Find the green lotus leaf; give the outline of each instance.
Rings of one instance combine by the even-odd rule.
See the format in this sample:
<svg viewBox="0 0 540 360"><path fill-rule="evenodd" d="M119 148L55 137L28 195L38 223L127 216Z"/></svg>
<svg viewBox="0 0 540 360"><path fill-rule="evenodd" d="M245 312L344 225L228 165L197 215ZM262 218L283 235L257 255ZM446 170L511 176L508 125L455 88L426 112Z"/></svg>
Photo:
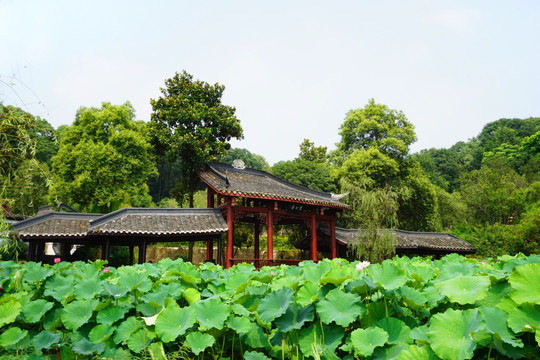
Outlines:
<svg viewBox="0 0 540 360"><path fill-rule="evenodd" d="M214 337L208 334L197 331L191 333L186 336L186 341L188 345L192 350L195 355L199 355L199 353L203 352L206 348L212 346L215 342Z"/></svg>
<svg viewBox="0 0 540 360"><path fill-rule="evenodd" d="M182 290L182 295L190 304L198 302L201 298L201 294L200 293L197 289L192 288L189 288Z"/></svg>
<svg viewBox="0 0 540 360"><path fill-rule="evenodd" d="M360 322L363 328L368 328L374 325L379 321L384 318L388 316L393 316L395 312L394 308L392 306L388 306L386 302L381 300L377 300L376 302L371 302L367 303L365 313L361 316Z"/></svg>
<svg viewBox="0 0 540 360"><path fill-rule="evenodd" d="M36 335L32 337L32 342L34 349L38 351L42 349L49 349L52 345L60 343L61 337L61 333L52 333L45 330Z"/></svg>
<svg viewBox="0 0 540 360"><path fill-rule="evenodd" d="M429 343L429 339L427 334L428 330L428 326L427 324L425 325L416 327L416 328L411 329L410 335L412 339L417 340L418 340L417 343L420 342L427 344Z"/></svg>
<svg viewBox="0 0 540 360"><path fill-rule="evenodd" d="M294 329L299 329L303 327L305 323L309 321L313 321L314 317L314 309L313 305L309 305L300 309L296 304L292 303L283 315L275 320L274 322L278 329L282 332L286 333Z"/></svg>
<svg viewBox="0 0 540 360"><path fill-rule="evenodd" d="M344 329L341 327L323 325L321 329L320 323L315 323L310 326L302 328L300 331L299 341L300 349L305 356L312 356L312 344L319 350L324 352L326 349L328 353L333 353L340 345L344 335Z"/></svg>
<svg viewBox="0 0 540 360"><path fill-rule="evenodd" d="M359 297L349 293L345 293L337 289L329 291L325 298L319 301L316 305L317 312L323 323L328 324L334 322L343 327L347 327L359 317L365 313L365 307L359 303L360 301Z"/></svg>
<svg viewBox="0 0 540 360"><path fill-rule="evenodd" d="M427 302L427 298L419 291L413 288L406 286L404 286L399 289L399 293L401 294L402 298L409 308L417 309L422 306Z"/></svg>
<svg viewBox="0 0 540 360"><path fill-rule="evenodd" d="M476 263L461 261L464 259L456 259L456 261L448 262L443 260L439 268L440 274L440 281L454 278L461 275L464 276L469 276L473 275L476 271Z"/></svg>
<svg viewBox="0 0 540 360"><path fill-rule="evenodd" d="M261 320L266 323L273 321L276 318L284 314L287 309L288 308L293 296L293 291L289 288L282 288L277 291L272 292L266 295L260 302L257 311Z"/></svg>
<svg viewBox="0 0 540 360"><path fill-rule="evenodd" d="M251 323L251 329L246 333L241 335L240 337L243 342L252 348L265 348L270 346L269 342L268 337L260 326L255 323Z"/></svg>
<svg viewBox="0 0 540 360"><path fill-rule="evenodd" d="M117 299L121 298L125 296L129 290L129 289L123 286L116 285L108 282L105 282L103 285L106 292L110 295Z"/></svg>
<svg viewBox="0 0 540 360"><path fill-rule="evenodd" d="M352 276L350 272L348 267L339 267L341 268L336 268L329 271L320 279L320 283L330 283L335 285L338 286L344 282L346 280L352 278Z"/></svg>
<svg viewBox="0 0 540 360"><path fill-rule="evenodd" d="M444 281L435 284L435 288L442 294L448 297L450 301L462 304L473 304L486 297L490 285L490 281L488 278L480 276L460 276Z"/></svg>
<svg viewBox="0 0 540 360"><path fill-rule="evenodd" d="M130 335L130 336L127 342L128 347L132 352L137 353L141 353L143 349L147 347L151 343L153 338L150 334L147 329L141 328Z"/></svg>
<svg viewBox="0 0 540 360"><path fill-rule="evenodd" d="M110 306L105 308L97 313L96 320L99 324L111 325L117 321L124 318L125 314L130 310L125 307Z"/></svg>
<svg viewBox="0 0 540 360"><path fill-rule="evenodd" d="M372 360L381 360L394 359L405 349L410 345L404 344L388 344L383 347L377 347L375 348L371 357Z"/></svg>
<svg viewBox="0 0 540 360"><path fill-rule="evenodd" d="M351 334L351 340L355 353L364 356L371 356L373 352L376 347L383 346L387 341L389 337L388 333L382 329L377 327L374 327L366 329L360 329L354 330Z"/></svg>
<svg viewBox="0 0 540 360"><path fill-rule="evenodd" d="M526 302L540 305L540 263L532 263L517 267L510 276L509 281L513 289L514 289L510 296L518 305Z"/></svg>
<svg viewBox="0 0 540 360"><path fill-rule="evenodd" d="M24 282L32 283L42 281L46 279L53 274L53 269L44 267L39 263L30 262L25 264L25 272L23 278Z"/></svg>
<svg viewBox="0 0 540 360"><path fill-rule="evenodd" d="M141 274L134 271L131 271L124 274L119 278L118 285L122 286L128 289L133 290L139 287L146 278L146 275Z"/></svg>
<svg viewBox="0 0 540 360"><path fill-rule="evenodd" d="M231 309L233 313L239 316L250 317L248 316L252 315L245 307L239 304L233 303L231 305Z"/></svg>
<svg viewBox="0 0 540 360"><path fill-rule="evenodd" d="M71 275L64 277L57 274L50 278L49 278L45 284L45 288L44 295L48 296L52 296L57 301L65 304L69 300L70 300L74 293L74 286L75 278Z"/></svg>
<svg viewBox="0 0 540 360"><path fill-rule="evenodd" d="M95 277L85 277L76 284L74 288L74 294L78 300L86 299L88 300L99 296L103 290L103 287L99 278Z"/></svg>
<svg viewBox="0 0 540 360"><path fill-rule="evenodd" d="M126 343L129 339L132 333L133 333L141 327L142 327L143 323L141 320L137 320L134 316L132 316L120 323L115 332L113 339L115 344Z"/></svg>
<svg viewBox="0 0 540 360"><path fill-rule="evenodd" d="M384 330L388 333L388 338L387 342L390 344L409 344L413 342L410 336L411 329L402 321L396 318L390 317L381 319L376 326Z"/></svg>
<svg viewBox="0 0 540 360"><path fill-rule="evenodd" d="M244 360L271 360L267 356L261 353L253 351L247 351L245 352L244 353Z"/></svg>
<svg viewBox="0 0 540 360"><path fill-rule="evenodd" d="M88 301L84 300L74 301L67 305L64 309L61 315L62 322L67 329L73 331L77 329L84 324L86 324L92 315L93 311L98 304L97 300Z"/></svg>
<svg viewBox="0 0 540 360"><path fill-rule="evenodd" d="M424 284L430 280L435 276L435 270L431 265L423 263L413 263L415 262L407 264L406 270L410 275L413 278L420 284Z"/></svg>
<svg viewBox="0 0 540 360"><path fill-rule="evenodd" d="M305 280L315 283L319 283L319 280L324 277L325 273L331 270L331 264L324 262L315 263L309 262L305 262L301 265L303 265L303 275Z"/></svg>
<svg viewBox="0 0 540 360"><path fill-rule="evenodd" d="M0 327L6 324L12 323L17 317L21 311L21 303L16 299L12 299L14 300L9 300L4 302L0 304Z"/></svg>
<svg viewBox="0 0 540 360"><path fill-rule="evenodd" d="M471 336L482 327L481 317L478 310L474 309L462 311L458 310L449 309L445 312L434 315L430 320L430 326L428 332L428 337L432 348L437 355L443 359L450 359L454 360L469 359L473 356L473 352L477 345Z"/></svg>
<svg viewBox="0 0 540 360"><path fill-rule="evenodd" d="M435 360L439 359L433 351L427 346L409 345L407 348L403 349L395 359L396 360Z"/></svg>
<svg viewBox="0 0 540 360"><path fill-rule="evenodd" d="M221 302L221 300L217 298L213 298L209 299L203 300L193 305L193 307L197 315L197 321L202 325L208 328L222 329L223 325L229 314L229 310L228 306Z"/></svg>
<svg viewBox="0 0 540 360"><path fill-rule="evenodd" d="M236 273L228 278L225 287L227 291L228 292L234 294L239 287L247 283L251 275L250 273Z"/></svg>
<svg viewBox="0 0 540 360"><path fill-rule="evenodd" d="M505 296L509 294L513 290L510 284L506 282L496 283L492 284L488 291L487 296L481 300L477 302L477 305L480 305L488 307L494 307L498 305Z"/></svg>
<svg viewBox="0 0 540 360"><path fill-rule="evenodd" d="M61 319L61 315L63 311L63 309L59 308L54 309L54 307L52 310L48 311L45 315L43 319L43 328L48 331L53 332L63 326Z"/></svg>
<svg viewBox="0 0 540 360"><path fill-rule="evenodd" d="M2 332L0 336L0 346L6 348L13 347L26 337L28 334L28 330L22 330L17 327L12 327Z"/></svg>
<svg viewBox="0 0 540 360"><path fill-rule="evenodd" d="M92 329L88 335L89 341L95 344L102 342L104 342L109 338L110 338L116 329L116 328L109 325L103 324L99 324Z"/></svg>
<svg viewBox="0 0 540 360"><path fill-rule="evenodd" d="M156 291L150 292L143 295L141 298L142 301L151 305L151 306L160 308L164 306L164 302L167 297L170 297L169 293L165 290L163 289L159 289Z"/></svg>
<svg viewBox="0 0 540 360"><path fill-rule="evenodd" d="M173 341L179 336L184 334L195 323L196 319L195 313L193 309L189 307L184 308L180 308L176 303L172 303L163 310L158 316L155 323L155 330L158 337L165 343Z"/></svg>
<svg viewBox="0 0 540 360"><path fill-rule="evenodd" d="M43 299L39 299L25 304L22 308L23 313L27 322L30 323L35 323L40 321L44 314L48 311L53 307L53 303L47 301Z"/></svg>
<svg viewBox="0 0 540 360"><path fill-rule="evenodd" d="M485 307L481 307L481 311L484 316L484 319L486 323L486 329L492 334L496 337L509 344L515 347L523 347L523 344L521 340L516 338L514 334L511 333L507 326L508 317L508 313L500 309L496 308Z"/></svg>
<svg viewBox="0 0 540 360"><path fill-rule="evenodd" d="M251 327L251 321L246 317L242 317L234 316L232 313L227 320L227 327L228 327L234 330L237 334L241 335L246 333L250 331Z"/></svg>
<svg viewBox="0 0 540 360"><path fill-rule="evenodd" d="M85 338L83 338L78 341L74 342L72 348L76 353L83 355L90 355L96 353L100 354L104 351L105 347L105 343L102 343L94 344L89 341Z"/></svg>
<svg viewBox="0 0 540 360"><path fill-rule="evenodd" d="M398 288L404 285L407 281L407 277L406 273L390 261L385 261L380 265L372 265L367 268L367 272L375 284L387 290L393 290Z"/></svg>
<svg viewBox="0 0 540 360"><path fill-rule="evenodd" d="M152 360L167 360L167 357L162 342L154 342L148 346L148 350L151 356Z"/></svg>
<svg viewBox="0 0 540 360"><path fill-rule="evenodd" d="M540 307L536 305L528 304L523 304L516 308L511 311L508 317L508 326L517 334L523 332L534 332L540 329Z"/></svg>
<svg viewBox="0 0 540 360"><path fill-rule="evenodd" d="M300 288L297 292L295 299L297 303L301 306L306 306L316 301L319 293L320 285L314 282L306 281Z"/></svg>

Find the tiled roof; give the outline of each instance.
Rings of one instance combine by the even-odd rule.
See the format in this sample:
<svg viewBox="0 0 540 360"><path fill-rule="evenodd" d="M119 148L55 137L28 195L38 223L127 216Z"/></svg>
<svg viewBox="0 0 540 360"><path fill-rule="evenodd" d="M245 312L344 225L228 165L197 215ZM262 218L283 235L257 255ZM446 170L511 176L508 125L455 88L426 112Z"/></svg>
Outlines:
<svg viewBox="0 0 540 360"><path fill-rule="evenodd" d="M237 169L229 165L215 162L207 163L203 170L199 171L200 178L220 194L244 197L278 200L300 203L318 205L337 208L349 208L347 205L332 197L332 194L317 191L286 181L264 171L252 169Z"/></svg>
<svg viewBox="0 0 540 360"><path fill-rule="evenodd" d="M54 212L48 212L41 215L36 216L17 223L12 226L13 231L23 238L28 237L80 237L86 235L90 221L103 215L100 214L88 214L76 213Z"/></svg>
<svg viewBox="0 0 540 360"><path fill-rule="evenodd" d="M467 242L452 235L447 233L425 232L418 232L399 230L392 230L395 236L396 242L396 250L404 249L419 250L444 251L451 251L469 253L474 253L476 250L474 246ZM345 229L336 227L336 241L343 245L357 242L358 229ZM330 236L330 231L328 227L323 226L319 228L325 235Z"/></svg>
<svg viewBox="0 0 540 360"><path fill-rule="evenodd" d="M218 209L205 208L201 209L183 208L166 209L152 208L125 208L103 216L92 221L88 233L97 234L162 235L181 235L214 234L226 232L228 229L226 222Z"/></svg>

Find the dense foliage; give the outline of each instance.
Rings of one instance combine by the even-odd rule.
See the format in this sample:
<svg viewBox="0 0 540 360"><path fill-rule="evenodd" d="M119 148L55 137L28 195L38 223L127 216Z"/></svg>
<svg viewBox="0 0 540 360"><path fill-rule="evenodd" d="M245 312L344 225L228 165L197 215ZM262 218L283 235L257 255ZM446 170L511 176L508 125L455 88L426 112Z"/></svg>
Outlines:
<svg viewBox="0 0 540 360"><path fill-rule="evenodd" d="M159 263L116 268L105 267L105 263L60 262L52 266L35 263L18 264L13 262L0 262L0 355L33 360L47 356L69 359L83 359L95 356L118 359L138 358L150 355L154 360L178 357L185 359L219 359L232 358L259 359L483 359L536 359L540 353L540 256L509 256L483 262L451 255L439 260L396 258L379 264L351 263L339 259L302 263L298 266L266 267L257 272L252 265L239 265L227 270L211 264L205 264L198 268L181 260L163 260Z"/></svg>

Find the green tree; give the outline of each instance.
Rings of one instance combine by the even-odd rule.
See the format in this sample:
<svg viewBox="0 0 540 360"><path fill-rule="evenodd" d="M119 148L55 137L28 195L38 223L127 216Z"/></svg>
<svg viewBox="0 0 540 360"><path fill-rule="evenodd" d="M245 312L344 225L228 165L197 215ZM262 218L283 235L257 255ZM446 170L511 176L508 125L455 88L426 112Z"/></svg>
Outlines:
<svg viewBox="0 0 540 360"><path fill-rule="evenodd" d="M391 109L389 109L386 105L376 104L372 98L364 108L349 111L344 122L340 128L341 141L337 144L340 151L346 156L359 149L366 149L376 147L380 152L393 158L403 159L408 153L409 147L416 139L413 125L407 119L403 112Z"/></svg>
<svg viewBox="0 0 540 360"><path fill-rule="evenodd" d="M32 138L31 133L35 126L35 119L31 114L27 113L20 109L12 106L5 106L0 102L0 141L1 145L0 154L0 176L10 177L13 173L24 160L31 157L35 152L35 140Z"/></svg>
<svg viewBox="0 0 540 360"><path fill-rule="evenodd" d="M327 147L319 146L315 146L314 142L312 142L308 139L304 139L300 146L300 152L298 158L301 159L315 162L319 163L323 163L328 160Z"/></svg>
<svg viewBox="0 0 540 360"><path fill-rule="evenodd" d="M332 178L330 165L302 159L296 159L291 161L280 161L272 166L272 173L281 178L296 184L315 190L326 192L336 192L336 186Z"/></svg>
<svg viewBox="0 0 540 360"><path fill-rule="evenodd" d="M178 161L181 165L182 176L179 180L176 193L178 202L182 202L183 193L188 195L190 206L193 206L193 195L198 188L200 181L196 172L200 168L206 163L225 153L230 147L229 141L233 138L243 138L243 132L239 121L235 115L235 108L221 104L221 99L225 87L218 84L211 85L203 81L193 80L193 76L184 71L180 74L176 73L174 77L165 80L165 88L161 88L162 97L150 100L153 111L149 125L152 137L152 141L158 153L166 155L171 162Z"/></svg>
<svg viewBox="0 0 540 360"><path fill-rule="evenodd" d="M243 161L246 167L254 169L266 171L270 171L270 167L264 157L260 155L252 153L246 149L240 148L230 148L226 153L226 154L219 158L220 162L232 165L235 159L239 159Z"/></svg>
<svg viewBox="0 0 540 360"><path fill-rule="evenodd" d="M74 123L62 132L59 150L52 160L52 169L54 180L51 192L52 197L67 202L78 204L82 210L90 211L109 212L124 206L150 206L151 198L148 194L147 180L157 174L145 123L134 121L134 109L129 102L119 106L104 102L100 108L80 108L77 112Z"/></svg>
<svg viewBox="0 0 540 360"><path fill-rule="evenodd" d="M31 137L36 141L36 150L35 157L37 160L50 166L52 157L58 152L58 142L56 138L56 132L52 126L45 120L38 117L35 120L35 127L30 131Z"/></svg>
<svg viewBox="0 0 540 360"><path fill-rule="evenodd" d="M503 144L520 145L523 139L534 134L540 130L540 118L531 118L525 119L501 119L489 123L485 125L478 137L482 151L483 152L491 151L499 146Z"/></svg>

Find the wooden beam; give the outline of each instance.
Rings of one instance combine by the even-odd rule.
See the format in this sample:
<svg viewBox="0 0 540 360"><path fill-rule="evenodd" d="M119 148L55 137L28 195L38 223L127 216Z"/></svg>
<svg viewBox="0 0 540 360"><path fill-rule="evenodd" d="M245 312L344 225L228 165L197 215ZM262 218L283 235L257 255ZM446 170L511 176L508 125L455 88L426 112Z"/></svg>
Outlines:
<svg viewBox="0 0 540 360"><path fill-rule="evenodd" d="M316 215L313 214L311 218L311 257L314 262L318 261L317 254L317 222Z"/></svg>
<svg viewBox="0 0 540 360"><path fill-rule="evenodd" d="M273 210L269 208L267 215L267 220L266 218L267 224L267 256L268 260L273 260Z"/></svg>
<svg viewBox="0 0 540 360"><path fill-rule="evenodd" d="M260 257L259 245L260 231L260 224L261 223L258 222L254 223L254 257L255 259L259 259ZM255 264L256 269L257 267L257 265L259 264Z"/></svg>
<svg viewBox="0 0 540 360"><path fill-rule="evenodd" d="M231 260L233 257L233 242L234 220L234 215L232 207L232 199L228 197L227 202L226 214L228 229L227 236L226 259L226 268L231 268Z"/></svg>
<svg viewBox="0 0 540 360"><path fill-rule="evenodd" d="M330 242L331 254L331 258L333 259L337 257L336 237L335 228L335 219L333 219L330 223Z"/></svg>

